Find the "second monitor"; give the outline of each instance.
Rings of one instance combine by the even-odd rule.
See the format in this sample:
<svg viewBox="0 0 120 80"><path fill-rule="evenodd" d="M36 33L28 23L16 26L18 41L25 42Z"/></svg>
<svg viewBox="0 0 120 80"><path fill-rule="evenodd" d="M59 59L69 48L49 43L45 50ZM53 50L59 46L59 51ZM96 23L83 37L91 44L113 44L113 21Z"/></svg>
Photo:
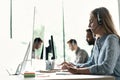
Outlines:
<svg viewBox="0 0 120 80"><path fill-rule="evenodd" d="M50 38L48 47L45 48L46 50L45 54L46 58L46 60L54 60L55 59L55 55L54 44L53 35L51 35L51 40ZM50 57L48 56L53 55Z"/></svg>

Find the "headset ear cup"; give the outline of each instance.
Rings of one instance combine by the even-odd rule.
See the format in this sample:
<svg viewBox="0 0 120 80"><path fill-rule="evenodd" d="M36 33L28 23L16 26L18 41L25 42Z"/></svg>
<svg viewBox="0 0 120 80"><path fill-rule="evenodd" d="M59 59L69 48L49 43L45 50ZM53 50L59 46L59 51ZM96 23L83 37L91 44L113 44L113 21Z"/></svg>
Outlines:
<svg viewBox="0 0 120 80"><path fill-rule="evenodd" d="M100 25L102 25L102 20L100 19L98 23Z"/></svg>
<svg viewBox="0 0 120 80"><path fill-rule="evenodd" d="M73 47L75 44L75 42L73 40L72 43Z"/></svg>
<svg viewBox="0 0 120 80"><path fill-rule="evenodd" d="M99 25L102 25L102 19L98 11L97 14L97 20Z"/></svg>

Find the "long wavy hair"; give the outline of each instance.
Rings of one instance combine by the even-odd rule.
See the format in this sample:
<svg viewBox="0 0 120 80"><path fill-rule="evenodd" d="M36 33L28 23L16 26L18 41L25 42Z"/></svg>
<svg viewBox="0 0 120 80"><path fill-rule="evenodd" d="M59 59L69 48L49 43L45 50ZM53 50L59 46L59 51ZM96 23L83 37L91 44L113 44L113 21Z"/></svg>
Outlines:
<svg viewBox="0 0 120 80"><path fill-rule="evenodd" d="M105 33L108 34L116 34L120 39L120 37L115 29L115 28L111 15L108 10L108 9L104 7L100 7L95 9L91 12L97 19L99 17L100 18L101 22L100 20L101 24L100 25L105 29ZM99 16L98 15L99 13Z"/></svg>

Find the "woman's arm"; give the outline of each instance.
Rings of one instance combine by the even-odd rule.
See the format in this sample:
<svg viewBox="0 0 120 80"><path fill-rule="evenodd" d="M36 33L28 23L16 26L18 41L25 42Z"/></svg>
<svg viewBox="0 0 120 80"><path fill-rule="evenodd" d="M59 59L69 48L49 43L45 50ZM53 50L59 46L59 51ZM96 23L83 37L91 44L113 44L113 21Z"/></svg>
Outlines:
<svg viewBox="0 0 120 80"><path fill-rule="evenodd" d="M119 39L115 36L111 35L113 36L109 36L106 40L104 44L105 44L103 48L101 49L104 50L100 52L102 52L99 57L98 64L95 64L89 67L83 68L74 68L68 67L68 71L74 74L104 74L102 75L108 74L112 74L114 71L115 65L116 67L117 60L120 54L119 50L120 48L119 43Z"/></svg>
<svg viewBox="0 0 120 80"><path fill-rule="evenodd" d="M88 68L76 68L70 67L69 66L68 71L74 74L90 74L90 72Z"/></svg>

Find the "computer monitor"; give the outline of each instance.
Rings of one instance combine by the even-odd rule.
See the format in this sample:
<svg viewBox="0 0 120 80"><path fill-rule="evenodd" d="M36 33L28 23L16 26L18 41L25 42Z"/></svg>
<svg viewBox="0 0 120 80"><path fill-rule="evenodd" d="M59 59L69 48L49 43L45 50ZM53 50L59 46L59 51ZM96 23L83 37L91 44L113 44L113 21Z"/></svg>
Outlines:
<svg viewBox="0 0 120 80"><path fill-rule="evenodd" d="M23 72L25 68L28 60L28 58L30 51L30 42L29 42L25 55L22 62L19 64L16 70L15 75L21 74L22 70Z"/></svg>
<svg viewBox="0 0 120 80"><path fill-rule="evenodd" d="M49 41L49 45L50 46L46 47L46 60L54 60L55 59L55 55L54 44L53 35L51 35L51 39ZM50 59L49 56L51 53L52 57Z"/></svg>
<svg viewBox="0 0 120 80"><path fill-rule="evenodd" d="M43 44L41 53L40 58L40 59L44 59L43 58L44 54L43 56L44 52L44 44Z"/></svg>
<svg viewBox="0 0 120 80"><path fill-rule="evenodd" d="M9 49L9 53L13 54L8 56L13 58L9 59L9 61L7 62L10 62L5 65L6 69L6 71L7 71L9 75L18 75L24 72L28 59L30 52L30 43L31 45L30 41L29 44L28 42L26 46L26 44L22 44L14 41L13 39L10 43L10 44L12 48Z"/></svg>

